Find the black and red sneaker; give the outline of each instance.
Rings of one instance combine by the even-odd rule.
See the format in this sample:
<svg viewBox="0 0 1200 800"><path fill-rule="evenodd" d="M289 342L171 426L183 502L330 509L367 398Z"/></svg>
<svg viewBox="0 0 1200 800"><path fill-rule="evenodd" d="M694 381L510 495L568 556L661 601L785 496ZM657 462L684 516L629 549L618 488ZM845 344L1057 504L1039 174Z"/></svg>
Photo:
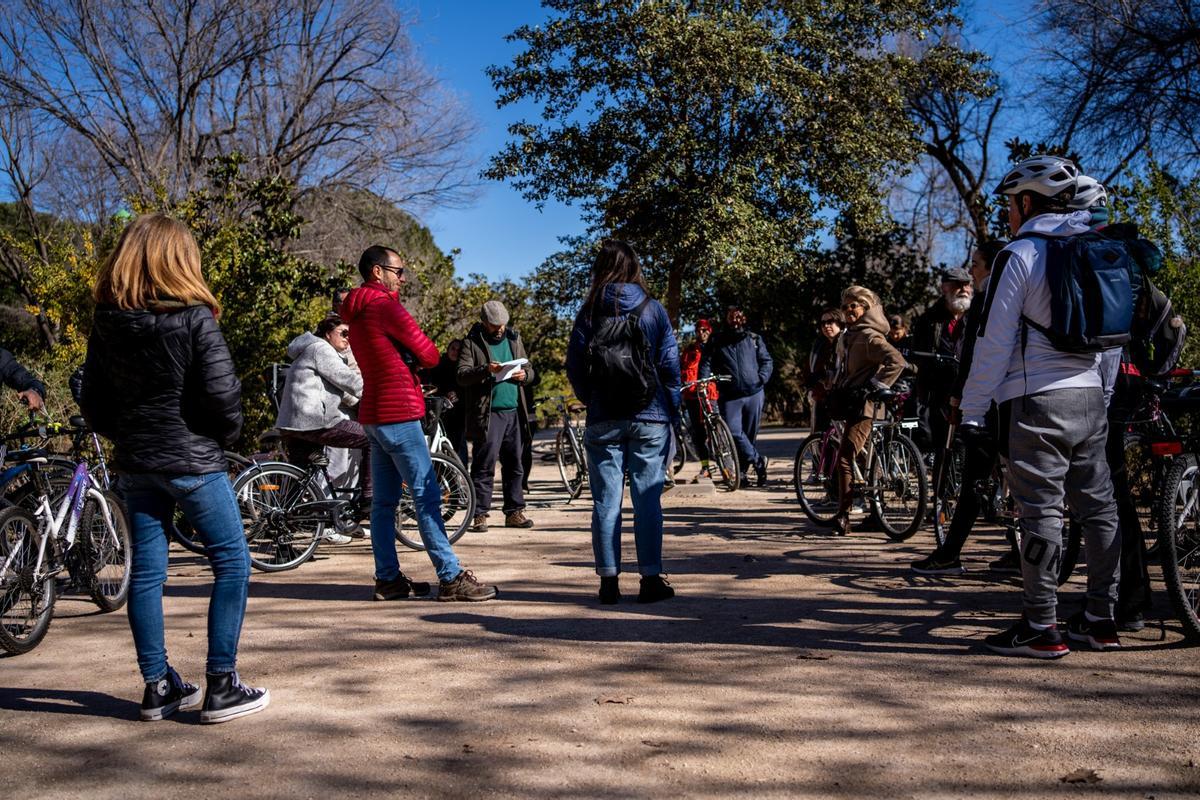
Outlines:
<svg viewBox="0 0 1200 800"><path fill-rule="evenodd" d="M1085 642L1094 650L1102 651L1119 649L1121 644L1114 619L1092 620L1088 619L1085 612L1081 611L1068 618L1066 625L1067 637L1074 641Z"/></svg>
<svg viewBox="0 0 1200 800"><path fill-rule="evenodd" d="M1045 659L1058 658L1069 654L1070 649L1054 626L1043 630L1034 628L1023 618L1019 622L1003 632L991 635L985 638L985 645L994 652L1004 655L1011 655Z"/></svg>

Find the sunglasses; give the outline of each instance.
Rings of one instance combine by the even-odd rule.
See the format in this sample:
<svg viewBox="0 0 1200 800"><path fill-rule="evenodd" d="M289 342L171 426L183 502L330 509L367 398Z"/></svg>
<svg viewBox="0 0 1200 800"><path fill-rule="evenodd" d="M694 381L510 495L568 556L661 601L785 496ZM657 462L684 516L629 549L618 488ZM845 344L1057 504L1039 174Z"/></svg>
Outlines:
<svg viewBox="0 0 1200 800"><path fill-rule="evenodd" d="M852 302L845 304L841 307L843 311L848 311L855 308L860 308L863 306L857 302Z"/></svg>
<svg viewBox="0 0 1200 800"><path fill-rule="evenodd" d="M839 324L838 320L834 318L825 318L820 320L820 324L823 325Z"/></svg>
<svg viewBox="0 0 1200 800"><path fill-rule="evenodd" d="M348 329L338 329L333 331L334 335L344 338L348 338Z"/></svg>
<svg viewBox="0 0 1200 800"><path fill-rule="evenodd" d="M381 264L376 264L379 268L386 271L395 273L398 277L403 275L405 271L405 267L401 267L397 268Z"/></svg>

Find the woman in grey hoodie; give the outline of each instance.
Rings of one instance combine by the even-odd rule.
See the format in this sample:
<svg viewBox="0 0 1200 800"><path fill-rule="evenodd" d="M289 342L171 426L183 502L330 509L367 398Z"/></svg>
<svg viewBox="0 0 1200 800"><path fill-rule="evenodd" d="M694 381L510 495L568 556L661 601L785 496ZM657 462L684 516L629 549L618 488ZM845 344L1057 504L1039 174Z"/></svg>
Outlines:
<svg viewBox="0 0 1200 800"><path fill-rule="evenodd" d="M349 352L349 327L337 315L330 315L319 324L315 334L306 332L290 342L287 353L293 360L288 370L277 422L291 461L305 465L310 453L322 446L359 449L362 453L361 486L364 500L367 504L372 496L369 472L369 441L362 426L350 417L348 409L358 404L363 384L361 373L347 364L346 357Z"/></svg>

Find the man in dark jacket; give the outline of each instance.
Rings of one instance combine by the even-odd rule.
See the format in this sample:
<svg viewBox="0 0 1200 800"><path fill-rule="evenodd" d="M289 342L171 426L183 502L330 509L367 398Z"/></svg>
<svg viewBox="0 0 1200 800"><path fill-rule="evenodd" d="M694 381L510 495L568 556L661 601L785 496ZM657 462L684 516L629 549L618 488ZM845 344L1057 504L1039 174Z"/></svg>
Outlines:
<svg viewBox="0 0 1200 800"><path fill-rule="evenodd" d="M463 339L453 339L449 343L436 366L427 371L425 380L436 387L437 395L454 404L441 415L442 426L456 453L465 467L468 460L465 432L465 410L457 379L457 369L463 343Z"/></svg>
<svg viewBox="0 0 1200 800"><path fill-rule="evenodd" d="M951 268L942 273L941 296L916 319L907 342L910 352L932 353L957 360L961 353L966 327L965 316L970 307L974 292L971 275L963 268ZM919 367L915 390L920 421L921 446L933 449L944 439L950 391L958 376L956 364L909 356Z"/></svg>
<svg viewBox="0 0 1200 800"><path fill-rule="evenodd" d="M492 500L495 466L498 458L501 464L505 522L506 527L529 528L534 525L524 514L522 453L524 440L528 435L528 408L523 385L533 382L534 374L519 333L508 326L509 314L500 300L490 300L482 306L479 322L474 325L464 341L458 361L458 382L464 389L467 436L473 444L471 470L477 501L476 514L471 531L485 531Z"/></svg>
<svg viewBox="0 0 1200 800"><path fill-rule="evenodd" d="M705 348L700 367L700 378L716 375L732 375L732 381L721 385L719 402L721 413L731 431L739 453L740 469L744 472L750 464L754 467L759 488L766 484L767 460L756 450L756 440L764 399L764 388L773 371L773 361L761 336L745 329L746 319L742 309L732 305L727 311L726 326L720 333L713 337Z"/></svg>
<svg viewBox="0 0 1200 800"><path fill-rule="evenodd" d="M11 352L0 347L0 378L6 386L17 391L20 398L35 412L44 409L45 386L18 362Z"/></svg>

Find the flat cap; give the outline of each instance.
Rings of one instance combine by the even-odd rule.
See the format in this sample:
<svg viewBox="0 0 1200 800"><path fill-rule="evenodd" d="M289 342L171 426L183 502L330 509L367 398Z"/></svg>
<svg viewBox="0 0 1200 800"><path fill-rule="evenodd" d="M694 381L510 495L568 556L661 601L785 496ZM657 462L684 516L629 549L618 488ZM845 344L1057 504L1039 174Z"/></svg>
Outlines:
<svg viewBox="0 0 1200 800"><path fill-rule="evenodd" d="M480 314L481 321L492 325L506 325L510 318L509 313L501 301L495 300L489 300L483 304Z"/></svg>

